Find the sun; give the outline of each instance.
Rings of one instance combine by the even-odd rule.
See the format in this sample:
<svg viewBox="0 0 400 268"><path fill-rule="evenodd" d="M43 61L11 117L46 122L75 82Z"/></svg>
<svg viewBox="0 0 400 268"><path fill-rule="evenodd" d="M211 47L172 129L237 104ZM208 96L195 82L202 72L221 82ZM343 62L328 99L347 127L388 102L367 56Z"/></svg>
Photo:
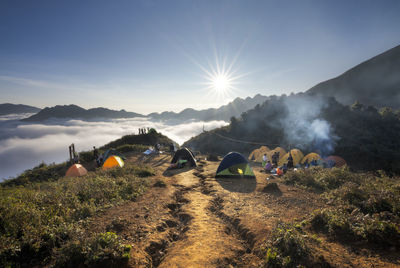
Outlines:
<svg viewBox="0 0 400 268"><path fill-rule="evenodd" d="M223 92L230 88L231 84L229 77L223 74L218 74L213 77L212 78L211 83L212 81L212 87L218 92Z"/></svg>

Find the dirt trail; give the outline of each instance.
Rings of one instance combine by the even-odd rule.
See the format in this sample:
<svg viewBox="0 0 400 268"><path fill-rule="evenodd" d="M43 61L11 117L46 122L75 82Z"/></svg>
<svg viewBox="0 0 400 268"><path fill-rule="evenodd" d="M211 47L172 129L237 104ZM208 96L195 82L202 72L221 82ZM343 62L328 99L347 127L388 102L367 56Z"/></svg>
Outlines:
<svg viewBox="0 0 400 268"><path fill-rule="evenodd" d="M266 184L278 180L259 172L261 168L255 167L256 180L242 179L244 180L215 179L214 176L219 162L200 161L196 169L185 169L166 171L170 157L163 155L145 161L155 169L157 174L151 180L150 185L159 180L165 181L166 188L152 187L135 202L129 202L107 211L93 220L89 229L94 232L107 231L117 232L126 242L133 245L132 256L129 265L133 267L259 267L262 263L264 254L261 247L278 221L289 222L303 219L313 211L326 205L319 196L299 189L278 183L279 188L276 192L265 189ZM394 265L386 262L377 262L377 258L356 255L339 244L335 244L332 248L335 252L331 253L329 249L322 249L321 253L336 267L368 267L373 264L380 266ZM139 161L137 157L131 157L128 161ZM336 256L333 261L331 256Z"/></svg>

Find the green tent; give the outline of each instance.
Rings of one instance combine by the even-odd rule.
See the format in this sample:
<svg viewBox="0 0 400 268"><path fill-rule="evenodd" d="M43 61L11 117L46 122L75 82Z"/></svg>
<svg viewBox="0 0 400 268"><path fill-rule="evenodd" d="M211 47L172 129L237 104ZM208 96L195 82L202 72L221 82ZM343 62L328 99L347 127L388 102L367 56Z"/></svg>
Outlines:
<svg viewBox="0 0 400 268"><path fill-rule="evenodd" d="M244 156L239 153L235 152L230 152L224 157L219 166L216 173L216 178L233 177L255 178L254 172L253 171L247 160Z"/></svg>

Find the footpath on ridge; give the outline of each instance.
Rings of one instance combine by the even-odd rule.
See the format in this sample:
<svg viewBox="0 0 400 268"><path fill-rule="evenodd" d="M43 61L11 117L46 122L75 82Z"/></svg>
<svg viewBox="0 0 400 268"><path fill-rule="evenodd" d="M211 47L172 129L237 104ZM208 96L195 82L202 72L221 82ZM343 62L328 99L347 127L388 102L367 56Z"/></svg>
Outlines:
<svg viewBox="0 0 400 268"><path fill-rule="evenodd" d="M261 172L259 167L253 167L257 179L214 179L219 162L200 160L197 168L189 169L166 170L172 157L165 155L159 155L145 162L153 167L156 172L146 193L137 200L112 208L94 218L87 231L97 232L114 231L128 244L133 245L129 267L259 267L266 256L262 246L278 222L290 222L303 219L317 209L326 206L320 196L294 187L287 186ZM362 266L366 263L373 263L377 266L386 266L373 256L365 257L355 256L339 244L325 241L326 245L321 253L327 261L341 267ZM262 189L270 182L277 182L280 191L266 192ZM132 156L127 161L138 162L137 156Z"/></svg>

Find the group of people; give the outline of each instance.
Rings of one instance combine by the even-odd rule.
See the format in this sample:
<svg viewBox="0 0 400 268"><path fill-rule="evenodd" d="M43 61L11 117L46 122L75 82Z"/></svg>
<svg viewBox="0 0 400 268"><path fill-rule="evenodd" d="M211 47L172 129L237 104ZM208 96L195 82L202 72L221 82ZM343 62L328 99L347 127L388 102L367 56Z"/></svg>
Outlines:
<svg viewBox="0 0 400 268"><path fill-rule="evenodd" d="M101 153L100 156L98 150L94 145L93 147L93 152L94 158L98 167L100 167L102 162L103 162L103 156Z"/></svg>
<svg viewBox="0 0 400 268"><path fill-rule="evenodd" d="M294 166L293 158L290 152L289 155L287 159L287 162L282 165L284 166L278 167L279 157L280 152L274 152L271 157L271 162L268 158L267 154L264 154L263 157L262 166L263 166L266 173L275 173L279 175L283 175L289 168L293 168Z"/></svg>
<svg viewBox="0 0 400 268"><path fill-rule="evenodd" d="M268 158L267 154L263 154L262 165L266 173L271 173L281 175L287 171L287 170L295 167L293 157L291 152L286 160L287 160L283 165L279 167L278 165L279 159L279 152L274 152L271 157L271 162ZM308 168L314 166L318 166L318 162L316 159L312 159L309 163L308 159L304 162L303 166L304 168Z"/></svg>
<svg viewBox="0 0 400 268"><path fill-rule="evenodd" d="M150 128L148 127L146 128L140 128L138 129L138 133L139 135L144 134L150 133L149 132Z"/></svg>
<svg viewBox="0 0 400 268"><path fill-rule="evenodd" d="M71 144L69 147L70 162L71 164L75 164L79 163L79 154L75 151L75 147L74 144Z"/></svg>

